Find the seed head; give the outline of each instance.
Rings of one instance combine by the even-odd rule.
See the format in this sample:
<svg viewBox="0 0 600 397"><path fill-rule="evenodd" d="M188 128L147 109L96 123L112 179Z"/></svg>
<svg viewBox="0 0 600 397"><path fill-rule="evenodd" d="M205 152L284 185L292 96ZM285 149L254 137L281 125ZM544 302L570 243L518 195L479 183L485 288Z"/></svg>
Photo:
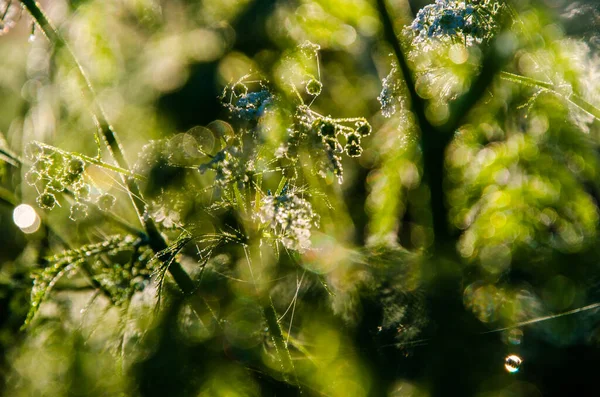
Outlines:
<svg viewBox="0 0 600 397"><path fill-rule="evenodd" d="M72 175L79 175L83 173L85 169L85 162L81 159L77 157L74 157L69 160L67 167L67 172Z"/></svg>
<svg viewBox="0 0 600 397"><path fill-rule="evenodd" d="M83 184L74 191L76 192L74 192L78 199L84 201L88 201L90 198L91 190L89 184Z"/></svg>
<svg viewBox="0 0 600 397"><path fill-rule="evenodd" d="M359 135L356 133L351 133L347 135L347 145L356 145L360 146L360 135Z"/></svg>
<svg viewBox="0 0 600 397"><path fill-rule="evenodd" d="M348 144L345 146L345 150L348 156L353 157L360 157L363 151L362 147L358 144L352 143L354 144Z"/></svg>
<svg viewBox="0 0 600 397"><path fill-rule="evenodd" d="M337 129L335 125L330 121L320 121L319 123L319 127L318 131L319 135L323 137L324 138L335 138L337 131Z"/></svg>
<svg viewBox="0 0 600 397"><path fill-rule="evenodd" d="M116 199L114 195L107 193L103 193L105 194L100 195L97 200L97 204L100 210L103 211L110 211L114 205L116 201Z"/></svg>
<svg viewBox="0 0 600 397"><path fill-rule="evenodd" d="M356 123L356 131L359 135L364 137L370 135L372 131L372 127L371 126L368 122L364 121L360 121Z"/></svg>
<svg viewBox="0 0 600 397"><path fill-rule="evenodd" d="M309 95L316 96L320 95L323 86L321 82L320 81L315 79L310 79L306 85L306 91Z"/></svg>
<svg viewBox="0 0 600 397"><path fill-rule="evenodd" d="M56 204L57 202L56 198L53 193L45 192L38 196L36 200L37 203L40 208L48 210L52 210Z"/></svg>
<svg viewBox="0 0 600 397"><path fill-rule="evenodd" d="M77 202L72 205L70 209L70 219L74 221L78 221L87 218L88 214L88 208L85 204Z"/></svg>
<svg viewBox="0 0 600 397"><path fill-rule="evenodd" d="M48 183L47 188L55 192L59 193L64 191L65 187L61 180L59 179L53 179Z"/></svg>
<svg viewBox="0 0 600 397"><path fill-rule="evenodd" d="M25 182L31 186L35 186L34 185L41 180L41 175L37 172L33 170L29 170L25 175Z"/></svg>
<svg viewBox="0 0 600 397"><path fill-rule="evenodd" d="M31 160L33 160L37 158L42 155L43 151L42 147L36 142L31 142L33 143L30 143L25 147L24 152L25 156Z"/></svg>

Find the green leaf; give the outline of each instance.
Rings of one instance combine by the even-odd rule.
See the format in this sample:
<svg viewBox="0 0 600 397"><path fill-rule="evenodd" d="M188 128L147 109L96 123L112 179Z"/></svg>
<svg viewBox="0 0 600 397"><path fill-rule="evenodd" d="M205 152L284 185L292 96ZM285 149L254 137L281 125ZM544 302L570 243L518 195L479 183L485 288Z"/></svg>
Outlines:
<svg viewBox="0 0 600 397"><path fill-rule="evenodd" d="M41 305L56 282L65 274L79 266L83 260L82 258L72 263L66 258L49 266L39 273L34 276L34 282L31 294L31 305L22 329L24 329L29 326L34 317L38 312Z"/></svg>
<svg viewBox="0 0 600 397"><path fill-rule="evenodd" d="M287 178L284 176L282 176L282 177L279 184L275 194L277 196L279 196L282 192L285 187L287 182Z"/></svg>

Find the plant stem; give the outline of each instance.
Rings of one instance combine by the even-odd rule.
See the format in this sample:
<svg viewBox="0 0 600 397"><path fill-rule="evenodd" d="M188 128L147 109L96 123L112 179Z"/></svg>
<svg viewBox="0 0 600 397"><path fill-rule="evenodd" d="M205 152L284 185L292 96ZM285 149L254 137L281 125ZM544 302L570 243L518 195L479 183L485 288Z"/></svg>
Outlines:
<svg viewBox="0 0 600 397"><path fill-rule="evenodd" d="M447 240L449 236L447 221L447 211L443 198L443 160L445 148L452 135L448 133L439 134L436 129L428 120L425 113L426 105L425 101L417 94L411 71L394 29L392 20L388 11L384 0L377 0L378 9L383 26L385 38L392 47L397 62L404 79L409 94L411 107L421 134L421 145L423 152L423 159L424 177L430 188L435 246L442 240Z"/></svg>
<svg viewBox="0 0 600 397"><path fill-rule="evenodd" d="M284 378L287 378L285 374L291 374L294 378L293 380L298 387L299 383L296 374L294 365L288 348L283 336L283 332L279 324L277 314L270 295L268 299L269 300L268 304L264 307L263 312L268 327L277 352L277 355L281 365Z"/></svg>
<svg viewBox="0 0 600 397"><path fill-rule="evenodd" d="M417 94L415 84L410 67L398 40L391 17L386 6L385 0L377 0L377 6L383 26L385 38L392 46L395 57L404 78L409 95L412 109L421 132L420 142L423 153L423 160L424 178L430 188L433 228L435 239L434 250L454 241L448 226L448 213L444 198L444 161L446 149L463 119L486 92L494 77L500 70L505 61L513 55L511 51L500 54L495 49L496 41L492 40L489 44L490 51L483 60L481 71L466 93L450 104L449 118L441 125L433 125L426 116L427 102Z"/></svg>
<svg viewBox="0 0 600 397"><path fill-rule="evenodd" d="M593 116L595 119L600 121L600 109L590 103L580 96L575 94L566 95L557 90L553 84L543 81L527 77L504 71L501 71L499 74L502 79L515 83L544 90L564 99L581 110Z"/></svg>
<svg viewBox="0 0 600 397"><path fill-rule="evenodd" d="M42 142L35 141L33 142L42 148L46 148L70 158L78 157L84 160L89 163L108 170L124 175L136 178L137 179L145 179L140 175L138 175L132 172L128 169L117 167L102 161L97 158L90 157L79 153L75 154Z"/></svg>
<svg viewBox="0 0 600 397"><path fill-rule="evenodd" d="M119 167L126 170L130 170L116 132L107 120L104 112L97 100L92 86L86 74L72 51L62 36L51 23L35 0L21 0L22 4L26 7L42 31L51 43L57 46L65 48L67 57L75 66L84 84L83 92L91 107L91 111L100 133L109 151ZM125 184L138 216L146 232L150 246L155 253L159 253L169 247L147 212L141 191L136 180L132 177L121 175ZM195 283L178 262L174 261L169 267L169 271L184 294L189 295L193 294L195 290Z"/></svg>

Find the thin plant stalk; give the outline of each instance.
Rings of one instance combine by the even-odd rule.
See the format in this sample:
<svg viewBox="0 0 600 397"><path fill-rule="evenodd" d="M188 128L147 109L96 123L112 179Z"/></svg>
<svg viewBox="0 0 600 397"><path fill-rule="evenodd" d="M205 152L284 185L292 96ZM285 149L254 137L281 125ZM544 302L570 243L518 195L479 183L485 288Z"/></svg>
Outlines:
<svg viewBox="0 0 600 397"><path fill-rule="evenodd" d="M78 73L83 82L83 93L91 107L91 112L98 127L98 131L109 151L119 167L126 170L130 170L117 134L108 121L102 108L96 99L95 92L86 74L66 41L45 15L38 3L33 0L21 0L22 4L26 7L43 33L54 46L64 48L69 61L75 66ZM139 186L134 178L121 175L125 184L138 216L147 234L149 245L156 254L168 249L168 245L147 212ZM169 271L184 294L189 295L193 294L196 288L195 283L178 262L173 261L169 267Z"/></svg>
<svg viewBox="0 0 600 397"><path fill-rule="evenodd" d="M600 121L600 109L590 103L580 96L575 94L565 95L555 88L555 86L551 83L512 73L504 71L500 71L499 76L504 80L538 89L543 90L564 99L576 107L594 117L595 119Z"/></svg>
<svg viewBox="0 0 600 397"><path fill-rule="evenodd" d="M423 160L424 178L429 187L435 240L433 247L434 251L447 244L452 244L454 239L450 232L448 221L448 212L444 198L444 161L446 148L452 139L456 130L464 118L486 93L494 78L500 71L506 60L512 56L512 51L495 51L496 43L493 39L489 44L490 51L485 57L482 64L481 71L467 92L451 104L448 118L442 125L433 125L426 116L427 102L417 94L415 82L407 59L402 49L386 4L385 0L377 0L377 6L383 26L385 39L392 47L394 55L404 79L412 108L421 136L420 140L423 153Z"/></svg>

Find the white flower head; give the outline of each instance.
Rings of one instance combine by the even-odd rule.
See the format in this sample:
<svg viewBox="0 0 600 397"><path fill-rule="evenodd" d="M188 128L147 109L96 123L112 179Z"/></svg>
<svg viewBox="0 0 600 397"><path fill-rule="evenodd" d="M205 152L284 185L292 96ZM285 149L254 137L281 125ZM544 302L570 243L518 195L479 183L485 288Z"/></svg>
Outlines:
<svg viewBox="0 0 600 397"><path fill-rule="evenodd" d="M312 226L318 224L318 215L313 212L312 205L305 199L295 194L284 189L279 196L268 195L262 198L260 209L256 216L261 223L266 227L271 229L277 240L283 244L286 248L302 252L309 248L311 244L310 239Z"/></svg>

